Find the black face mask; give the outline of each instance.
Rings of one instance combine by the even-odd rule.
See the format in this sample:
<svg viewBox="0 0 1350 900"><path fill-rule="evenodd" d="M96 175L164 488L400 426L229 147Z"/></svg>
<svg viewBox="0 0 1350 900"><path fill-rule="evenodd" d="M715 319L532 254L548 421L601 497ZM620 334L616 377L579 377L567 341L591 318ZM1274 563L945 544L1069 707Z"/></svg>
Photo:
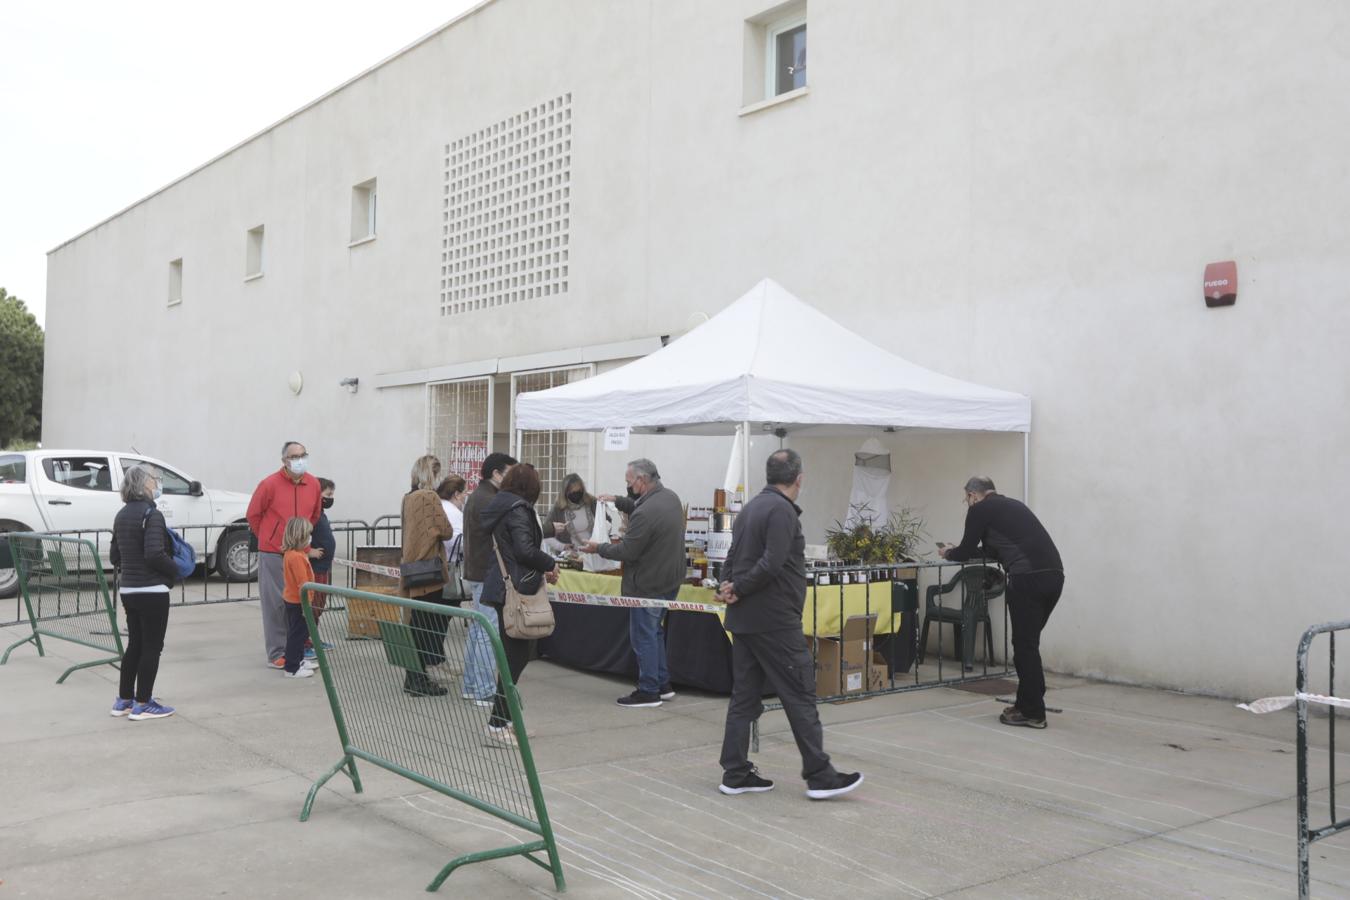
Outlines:
<svg viewBox="0 0 1350 900"><path fill-rule="evenodd" d="M576 491L566 494L566 499L573 504L580 504L585 496L584 491Z"/></svg>
<svg viewBox="0 0 1350 900"><path fill-rule="evenodd" d="M332 507L334 502L334 498L329 497L327 498L322 498L322 508L328 509Z"/></svg>
<svg viewBox="0 0 1350 900"><path fill-rule="evenodd" d="M630 485L627 489L627 495L630 500L636 501L639 496Z"/></svg>

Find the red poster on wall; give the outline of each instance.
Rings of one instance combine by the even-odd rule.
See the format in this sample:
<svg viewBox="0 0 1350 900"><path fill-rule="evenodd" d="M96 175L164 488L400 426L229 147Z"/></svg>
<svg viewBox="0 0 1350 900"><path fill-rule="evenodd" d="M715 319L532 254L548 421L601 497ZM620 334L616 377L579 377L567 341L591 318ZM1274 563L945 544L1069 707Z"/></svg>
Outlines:
<svg viewBox="0 0 1350 900"><path fill-rule="evenodd" d="M1204 296L1207 307L1231 306L1235 304L1237 292L1236 261L1225 261L1207 264L1204 274Z"/></svg>

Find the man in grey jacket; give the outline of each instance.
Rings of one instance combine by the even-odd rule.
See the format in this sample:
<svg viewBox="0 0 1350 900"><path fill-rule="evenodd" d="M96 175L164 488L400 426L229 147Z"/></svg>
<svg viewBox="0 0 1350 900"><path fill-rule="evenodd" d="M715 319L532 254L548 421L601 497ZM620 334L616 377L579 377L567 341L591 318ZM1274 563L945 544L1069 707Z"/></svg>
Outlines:
<svg viewBox="0 0 1350 900"><path fill-rule="evenodd" d="M766 463L766 488L746 505L733 525L733 539L724 568L719 597L729 605L724 626L733 636L733 690L727 713L721 759L724 775L718 790L729 795L772 790L773 782L760 776L747 759L751 724L762 714L765 681L781 701L802 759L802 774L809 799L825 799L847 793L863 782L862 773L838 773L823 748L823 732L816 706L814 661L803 633L802 618L806 589L804 538L799 519L802 510L796 505L803 478L801 456L790 448L773 452Z"/></svg>
<svg viewBox="0 0 1350 900"><path fill-rule="evenodd" d="M624 563L621 591L624 596L674 600L685 577L685 518L682 502L674 492L664 487L654 464L645 458L629 462L625 476L628 487L637 496L625 534L620 541L601 546L592 542L579 549ZM639 674L637 689L616 702L625 707L656 707L675 696L667 667L662 608L632 608L630 612L630 638L638 664Z"/></svg>

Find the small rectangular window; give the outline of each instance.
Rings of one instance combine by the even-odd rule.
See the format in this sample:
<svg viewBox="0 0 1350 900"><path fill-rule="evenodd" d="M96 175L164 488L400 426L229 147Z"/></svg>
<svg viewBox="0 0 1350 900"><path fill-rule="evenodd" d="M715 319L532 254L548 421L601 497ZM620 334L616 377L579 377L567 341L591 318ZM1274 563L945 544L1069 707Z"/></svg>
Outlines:
<svg viewBox="0 0 1350 900"><path fill-rule="evenodd" d="M752 112L785 94L803 95L807 86L806 68L807 58L807 5L805 0L791 0L773 7L745 21L743 102L746 108L742 113Z"/></svg>
<svg viewBox="0 0 1350 900"><path fill-rule="evenodd" d="M351 242L356 242L374 238L377 232L377 179L372 179L352 188Z"/></svg>
<svg viewBox="0 0 1350 900"><path fill-rule="evenodd" d="M260 225L247 231L246 250L246 267L245 278L252 278L259 277L263 274L264 258L264 226Z"/></svg>
<svg viewBox="0 0 1350 900"><path fill-rule="evenodd" d="M182 302L182 258L173 260L169 264L169 275L168 306L176 305Z"/></svg>

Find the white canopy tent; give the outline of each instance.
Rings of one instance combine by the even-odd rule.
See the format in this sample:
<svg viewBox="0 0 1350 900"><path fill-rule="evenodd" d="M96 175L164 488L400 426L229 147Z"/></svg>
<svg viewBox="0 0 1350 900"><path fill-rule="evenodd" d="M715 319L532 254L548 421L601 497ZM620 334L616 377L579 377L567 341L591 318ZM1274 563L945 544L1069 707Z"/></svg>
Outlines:
<svg viewBox="0 0 1350 900"><path fill-rule="evenodd" d="M910 363L847 330L770 279L764 279L725 310L649 356L588 379L516 397L516 429L595 431L622 425L643 432L718 435L764 432L802 436L830 436L904 430L1022 432L1024 436L1024 492L1026 488L1026 436L1030 430L1030 400L1026 396L958 380Z"/></svg>

